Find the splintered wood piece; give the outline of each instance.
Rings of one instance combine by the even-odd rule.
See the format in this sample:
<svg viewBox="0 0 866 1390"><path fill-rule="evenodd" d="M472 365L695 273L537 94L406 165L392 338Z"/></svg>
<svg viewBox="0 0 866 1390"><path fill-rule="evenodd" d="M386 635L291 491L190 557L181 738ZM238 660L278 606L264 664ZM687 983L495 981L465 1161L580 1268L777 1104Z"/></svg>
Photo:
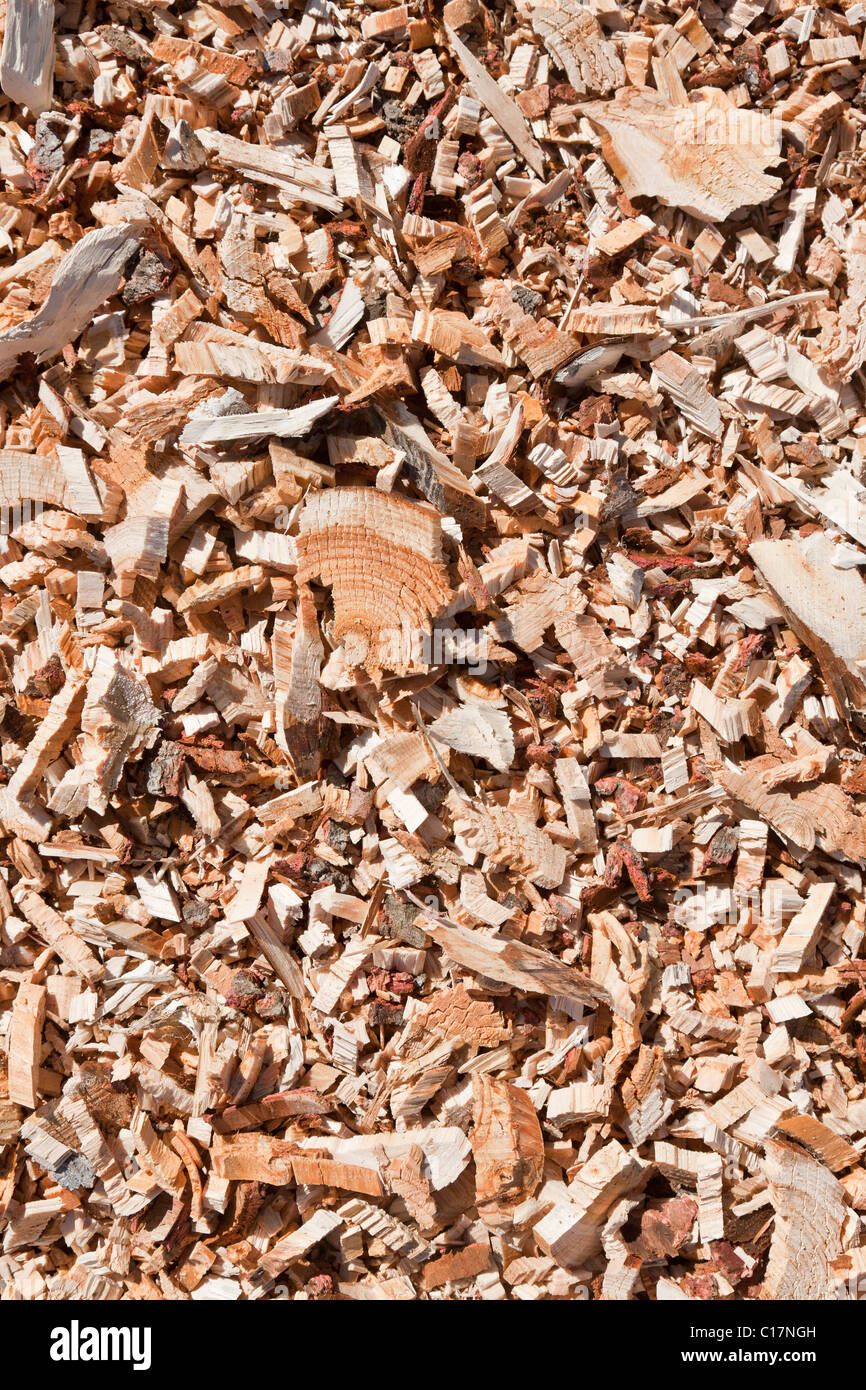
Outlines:
<svg viewBox="0 0 866 1390"><path fill-rule="evenodd" d="M40 783L48 764L54 760L66 745L82 711L87 683L82 677L70 678L65 681L62 689L52 700L36 736L29 746L5 789L4 795L13 800L30 796Z"/></svg>
<svg viewBox="0 0 866 1390"><path fill-rule="evenodd" d="M412 339L430 346L436 351L464 365L479 366L502 366L502 356L491 343L484 332L475 325L463 314L439 310L434 313L418 311L412 324Z"/></svg>
<svg viewBox="0 0 866 1390"><path fill-rule="evenodd" d="M749 552L765 581L790 615L790 619L818 659L833 693L842 708L849 700L859 709L866 706L866 685L862 665L866 649L866 585L855 569L839 570L831 565L832 547L824 535L814 534L806 540L757 541L750 546Z"/></svg>
<svg viewBox="0 0 866 1390"><path fill-rule="evenodd" d="M627 336L655 333L658 328L658 311L654 305L638 303L623 306L604 304L578 305L568 316L568 328L575 333L605 336ZM604 357L600 363L604 366Z"/></svg>
<svg viewBox="0 0 866 1390"><path fill-rule="evenodd" d="M444 1192L457 1181L471 1158L470 1144L462 1130L454 1126L428 1125L402 1133L385 1131L374 1135L357 1135L344 1138L316 1137L302 1141L301 1150L309 1149L326 1150L334 1161L351 1167L360 1166L376 1172L382 1170L383 1156L386 1161L384 1172L393 1160L407 1157L420 1147L423 1157L423 1173L433 1192Z"/></svg>
<svg viewBox="0 0 866 1390"><path fill-rule="evenodd" d="M526 365L533 379L537 380L549 372L555 371L572 358L579 347L579 341L570 333L561 332L551 321L526 312L508 286L492 285L489 290L489 312L504 340ZM608 331L604 328L586 329L573 321L573 316L569 323L569 327L586 331Z"/></svg>
<svg viewBox="0 0 866 1390"><path fill-rule="evenodd" d="M627 1116L625 1127L631 1143L636 1147L650 1140L663 1123L672 1106L667 1096L664 1078L665 1073L662 1050L641 1045L637 1062L622 1087L622 1097Z"/></svg>
<svg viewBox="0 0 866 1390"><path fill-rule="evenodd" d="M476 1170L477 1202L479 1215L490 1228L509 1227L515 1209L523 1201L533 1196L541 1180L544 1161L544 1142L535 1108L526 1093L513 1085L484 1076L473 1077L473 1119L472 1144Z"/></svg>
<svg viewBox="0 0 866 1390"><path fill-rule="evenodd" d="M607 1212L618 1199L642 1184L648 1175L649 1165L630 1153L616 1140L612 1140L601 1148L584 1164L568 1189L569 1201L557 1202L535 1227L535 1237L539 1247L565 1268L577 1268L601 1247L601 1231Z"/></svg>
<svg viewBox="0 0 866 1390"><path fill-rule="evenodd" d="M240 567L229 574L212 580L201 579L191 586L180 598L177 603L178 613L202 612L222 604L247 588L254 588L262 584L265 578L264 570L255 564Z"/></svg>
<svg viewBox="0 0 866 1390"><path fill-rule="evenodd" d="M189 421L181 435L181 443L188 445L243 442L271 436L279 438L301 438L309 432L317 421L331 412L340 397L326 396L295 409L266 410L257 412L226 415L211 419L205 416Z"/></svg>
<svg viewBox="0 0 866 1390"><path fill-rule="evenodd" d="M38 1105L39 1070L41 1059L42 1031L46 1007L47 991L44 985L21 983L14 1005L8 1042L9 1067L8 1090L10 1101L31 1110Z"/></svg>
<svg viewBox="0 0 866 1390"><path fill-rule="evenodd" d="M283 191L290 199L333 213L342 213L344 200L334 194L334 175L330 170L314 165L310 160L261 145L248 143L234 136L225 134L212 129L198 129L196 134L201 146L222 166L236 171L255 181L259 181Z"/></svg>
<svg viewBox="0 0 866 1390"><path fill-rule="evenodd" d="M653 360L654 377L664 390L668 391L683 415L701 432L715 439L721 431L721 414L700 373L676 353L670 351Z"/></svg>
<svg viewBox="0 0 866 1390"><path fill-rule="evenodd" d="M559 886L564 875L567 858L564 850L526 816L512 813L504 808L492 805L479 811L451 795L455 835L466 842L473 853L485 855L495 862L506 864L522 873L539 886L550 889Z"/></svg>
<svg viewBox="0 0 866 1390"><path fill-rule="evenodd" d="M361 1193L374 1197L384 1196L385 1189L381 1178L376 1171L361 1166L344 1164L328 1159L302 1157L295 1155L292 1160L295 1182L310 1186L321 1186Z"/></svg>
<svg viewBox="0 0 866 1390"><path fill-rule="evenodd" d="M273 1279L309 1252L320 1242L341 1228L345 1219L338 1213L320 1208L293 1232L275 1243L262 1259L259 1267L263 1280Z"/></svg>
<svg viewBox="0 0 866 1390"><path fill-rule="evenodd" d="M580 1003L607 999L607 991L573 968L563 964L555 957L536 948L502 938L485 937L481 933L425 919L424 930L440 945L451 959L477 974L534 994L547 994Z"/></svg>
<svg viewBox="0 0 866 1390"><path fill-rule="evenodd" d="M573 1083L566 1087L552 1092L548 1100L547 1109L548 1119L560 1128L575 1123L602 1118L609 1112L611 1099L606 1086L584 1082Z"/></svg>
<svg viewBox="0 0 866 1390"><path fill-rule="evenodd" d="M442 715L427 728L428 735L441 740L450 747L469 755L484 759L501 772L508 771L512 765L515 753L513 735L507 712L485 702L470 701Z"/></svg>
<svg viewBox="0 0 866 1390"><path fill-rule="evenodd" d="M422 1278L426 1289L436 1289L453 1282L458 1282L473 1278L493 1266L493 1258L489 1244L482 1242L467 1245L460 1250L446 1253L430 1261L424 1268Z"/></svg>
<svg viewBox="0 0 866 1390"><path fill-rule="evenodd" d="M802 968L820 933L822 920L837 887L831 882L817 884L810 890L804 908L792 918L784 935L774 951L772 967L777 974L795 974Z"/></svg>
<svg viewBox="0 0 866 1390"><path fill-rule="evenodd" d="M845 1200L845 1190L825 1165L794 1146L771 1141L767 1143L762 1165L775 1215L769 1256L762 1291L766 1298L823 1300L831 1296L830 1263L840 1257L853 1238L853 1215Z"/></svg>
<svg viewBox="0 0 866 1390"><path fill-rule="evenodd" d="M263 1182L273 1186L284 1186L291 1182L293 1177L292 1157L293 1145L271 1136L263 1134L241 1134L230 1136L216 1136L212 1150L213 1170L217 1176L231 1180Z"/></svg>
<svg viewBox="0 0 866 1390"><path fill-rule="evenodd" d="M783 1118L778 1122L777 1130L780 1134L796 1141L833 1172L838 1173L858 1163L860 1159L859 1151L816 1118L807 1114Z"/></svg>
<svg viewBox="0 0 866 1390"><path fill-rule="evenodd" d="M366 16L363 20L361 26L361 31L364 38L369 40L398 37L408 26L409 19L408 10L405 4Z"/></svg>
<svg viewBox="0 0 866 1390"><path fill-rule="evenodd" d="M0 51L0 86L7 97L16 103L26 107L36 116L51 108L55 59L54 38L54 23L55 13L53 0L7 0L2 47Z"/></svg>
<svg viewBox="0 0 866 1390"><path fill-rule="evenodd" d="M432 1257L434 1249L420 1238L406 1225L384 1211L359 1199L351 1199L339 1208L336 1214L342 1221L361 1230L371 1239L380 1241L397 1258L419 1265Z"/></svg>
<svg viewBox="0 0 866 1390"><path fill-rule="evenodd" d="M465 76L468 80L474 93L530 167L539 177L543 176L545 161L544 153L531 134L522 113L516 103L511 100L450 26L445 24L450 45Z"/></svg>
<svg viewBox="0 0 866 1390"><path fill-rule="evenodd" d="M20 355L26 352L44 358L60 351L64 345L73 341L92 320L95 314L119 288L127 265L137 248L140 228L131 224L89 231L65 256L53 280L47 297L38 312L30 318L0 333L0 374L7 375Z"/></svg>
<svg viewBox="0 0 866 1390"><path fill-rule="evenodd" d="M88 683L81 719L83 735L84 766L93 780L87 798L92 809L104 811L110 797L118 787L127 760L155 744L160 728L160 713L152 701L147 683L134 678L120 663L108 660L98 662L96 670Z"/></svg>
<svg viewBox="0 0 866 1390"><path fill-rule="evenodd" d="M759 711L754 701L746 700L720 699L712 694L701 681L695 681L689 700L693 710L709 723L725 743L732 743L756 733L759 726Z"/></svg>
<svg viewBox="0 0 866 1390"><path fill-rule="evenodd" d="M219 377L252 382L285 385L294 382L302 382L310 386L324 385L332 375L328 364L312 356L274 345L260 345L230 331L203 324L193 324L174 345L174 357L177 368L187 374Z"/></svg>
<svg viewBox="0 0 866 1390"><path fill-rule="evenodd" d="M724 1239L725 1229L723 1203L723 1162L720 1155L705 1155L697 1174L696 1193L698 1204L698 1220L701 1239L706 1242Z"/></svg>
<svg viewBox="0 0 866 1390"><path fill-rule="evenodd" d="M561 792L568 827L576 837L577 847L583 852L594 852L598 842L598 835L590 790L584 770L574 758L558 758L554 766L554 773Z"/></svg>
<svg viewBox="0 0 866 1390"><path fill-rule="evenodd" d="M33 890L25 890L18 899L17 906L27 920L67 966L92 984L102 979L105 973L105 968L85 943L57 912L46 903Z"/></svg>
<svg viewBox="0 0 866 1390"><path fill-rule="evenodd" d="M384 1175L390 1189L403 1200L423 1235L432 1232L438 1224L437 1205L430 1181L424 1170L426 1161L423 1149L418 1144L412 1144L405 1154L392 1155L384 1169Z"/></svg>
<svg viewBox="0 0 866 1390"><path fill-rule="evenodd" d="M613 42L604 38L602 29L594 14L572 0L558 0L554 7L540 6L531 11L530 19L534 30L541 37L554 60L565 72L569 82L578 96L605 94L622 86L625 80L625 73Z"/></svg>
<svg viewBox="0 0 866 1390"><path fill-rule="evenodd" d="M60 447L57 459L10 449L0 450L0 505L9 508L20 507L27 500L48 503L59 508L101 519L104 514L103 504L95 490L82 454L72 449Z"/></svg>
<svg viewBox="0 0 866 1390"><path fill-rule="evenodd" d="M319 764L317 745L318 719L323 706L319 678L325 654L319 630L315 605L309 592L305 590L299 594L297 613L288 662L284 659L281 646L284 626L275 624L272 645L275 684L282 698L277 700L280 723L277 734L282 740L300 777L314 774Z"/></svg>
<svg viewBox="0 0 866 1390"><path fill-rule="evenodd" d="M702 94L703 100L684 105L670 105L663 95L646 87L622 87L611 102L591 102L579 108L601 133L603 154L629 198L650 196L669 206L680 208L696 217L723 220L740 209L772 198L781 186L781 179L765 174L766 167L778 161L781 151L781 129L754 111L733 107L722 93L710 89Z"/></svg>
<svg viewBox="0 0 866 1390"><path fill-rule="evenodd" d="M449 1037L458 1038L475 1046L494 1047L507 1036L507 1030L491 1002L482 998L473 998L464 987L458 987L439 993L424 1014L425 1027Z"/></svg>
<svg viewBox="0 0 866 1390"><path fill-rule="evenodd" d="M369 752L362 756L367 770L377 783L391 781L407 792L417 780L437 776L437 764L424 735L419 732L391 734L375 744Z"/></svg>
<svg viewBox="0 0 866 1390"><path fill-rule="evenodd" d="M471 916L488 925L500 927L513 916L513 909L496 901L488 895L484 876L468 870L460 875L460 903Z"/></svg>

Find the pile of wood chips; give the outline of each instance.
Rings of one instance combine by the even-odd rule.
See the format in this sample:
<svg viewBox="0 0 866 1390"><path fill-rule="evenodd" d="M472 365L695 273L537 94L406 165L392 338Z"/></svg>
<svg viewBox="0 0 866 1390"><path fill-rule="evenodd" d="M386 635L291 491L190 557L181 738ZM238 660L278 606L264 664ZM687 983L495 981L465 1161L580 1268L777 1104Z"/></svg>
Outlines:
<svg viewBox="0 0 866 1390"><path fill-rule="evenodd" d="M819 1299L854 1296L866 1274L866 900L866 486L865 3L651 0L415 0L389 8L350 0L6 0L0 79L0 1291L2 1299Z"/></svg>

